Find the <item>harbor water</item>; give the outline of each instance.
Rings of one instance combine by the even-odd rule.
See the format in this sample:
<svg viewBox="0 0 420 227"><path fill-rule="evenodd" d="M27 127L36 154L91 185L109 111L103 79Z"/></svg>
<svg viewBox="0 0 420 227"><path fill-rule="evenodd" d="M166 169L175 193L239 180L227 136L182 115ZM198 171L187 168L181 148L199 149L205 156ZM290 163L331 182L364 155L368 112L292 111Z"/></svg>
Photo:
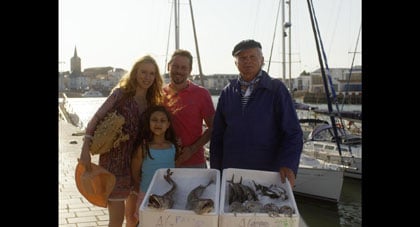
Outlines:
<svg viewBox="0 0 420 227"><path fill-rule="evenodd" d="M361 188L361 180L354 179L345 177L339 202L337 203L322 201L299 196L295 196L299 212L305 222L308 226L337 227L354 227L362 225ZM94 97L90 98L66 98L65 109L73 116L77 116L78 126L82 131L85 128L87 123L106 98L102 97ZM361 110L361 105L345 105L343 110ZM215 107L218 100L218 96L212 96ZM326 104L315 105L316 107L326 109ZM61 98L59 102L63 101Z"/></svg>

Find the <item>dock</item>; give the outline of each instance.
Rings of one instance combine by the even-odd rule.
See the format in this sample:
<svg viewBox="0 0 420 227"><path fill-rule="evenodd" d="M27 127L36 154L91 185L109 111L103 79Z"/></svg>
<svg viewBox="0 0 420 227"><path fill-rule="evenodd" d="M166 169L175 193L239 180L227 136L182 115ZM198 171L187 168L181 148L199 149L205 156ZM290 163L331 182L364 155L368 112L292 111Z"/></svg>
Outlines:
<svg viewBox="0 0 420 227"><path fill-rule="evenodd" d="M81 151L83 134L79 133L80 129L61 118L58 123L59 125L59 207L58 211L59 215L59 227L73 227L84 226L107 227L109 219L108 213L108 209L95 206L87 201L80 193L76 187L74 175L75 173L75 168ZM98 163L99 156L92 156L92 162Z"/></svg>
<svg viewBox="0 0 420 227"><path fill-rule="evenodd" d="M354 92L346 94L340 93L337 96L338 103L342 104L344 99L344 104L347 104L358 105L362 104L362 93L357 92ZM304 103L313 104L323 104L327 103L327 99L325 93L311 93L307 92L299 95L296 95L302 98Z"/></svg>

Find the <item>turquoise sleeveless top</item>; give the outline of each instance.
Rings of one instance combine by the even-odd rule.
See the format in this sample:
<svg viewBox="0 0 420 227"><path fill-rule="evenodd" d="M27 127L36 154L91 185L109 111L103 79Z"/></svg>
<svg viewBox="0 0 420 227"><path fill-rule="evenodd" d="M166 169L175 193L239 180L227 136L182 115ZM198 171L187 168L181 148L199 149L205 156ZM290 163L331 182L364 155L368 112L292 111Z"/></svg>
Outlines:
<svg viewBox="0 0 420 227"><path fill-rule="evenodd" d="M150 151L151 157L153 157L153 160L147 155L143 161L142 168L142 174L140 186L141 191L145 192L146 193L154 174L157 169L162 168L175 168L175 146L172 144L170 148L164 149L149 149Z"/></svg>

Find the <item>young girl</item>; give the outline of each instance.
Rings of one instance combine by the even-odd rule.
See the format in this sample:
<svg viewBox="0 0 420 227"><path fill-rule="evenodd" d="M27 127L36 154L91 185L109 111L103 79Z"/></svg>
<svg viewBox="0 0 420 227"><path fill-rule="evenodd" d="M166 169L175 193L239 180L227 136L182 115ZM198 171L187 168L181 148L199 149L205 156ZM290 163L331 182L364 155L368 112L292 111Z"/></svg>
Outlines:
<svg viewBox="0 0 420 227"><path fill-rule="evenodd" d="M134 182L138 186L134 190L138 191L137 203L133 215L139 219L139 207L144 198L146 192L156 170L160 168L175 168L175 160L178 155L179 151L175 134L171 122L170 114L169 113L164 106L156 105L158 106L153 106L146 110L144 118L145 119L143 131L141 134L143 138L139 141L143 141L138 148L132 159L132 174Z"/></svg>

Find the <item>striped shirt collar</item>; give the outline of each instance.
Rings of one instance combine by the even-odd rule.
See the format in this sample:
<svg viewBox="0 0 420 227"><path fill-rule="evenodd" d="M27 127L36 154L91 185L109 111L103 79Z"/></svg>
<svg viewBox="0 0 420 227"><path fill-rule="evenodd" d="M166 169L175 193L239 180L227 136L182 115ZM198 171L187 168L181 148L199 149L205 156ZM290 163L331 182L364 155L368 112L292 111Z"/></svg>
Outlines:
<svg viewBox="0 0 420 227"><path fill-rule="evenodd" d="M238 80L238 81L241 87L241 92L242 96L246 96L244 97L250 96L255 87L255 86L259 81L262 77L262 70L260 70L257 76L249 82L243 80L240 74Z"/></svg>

